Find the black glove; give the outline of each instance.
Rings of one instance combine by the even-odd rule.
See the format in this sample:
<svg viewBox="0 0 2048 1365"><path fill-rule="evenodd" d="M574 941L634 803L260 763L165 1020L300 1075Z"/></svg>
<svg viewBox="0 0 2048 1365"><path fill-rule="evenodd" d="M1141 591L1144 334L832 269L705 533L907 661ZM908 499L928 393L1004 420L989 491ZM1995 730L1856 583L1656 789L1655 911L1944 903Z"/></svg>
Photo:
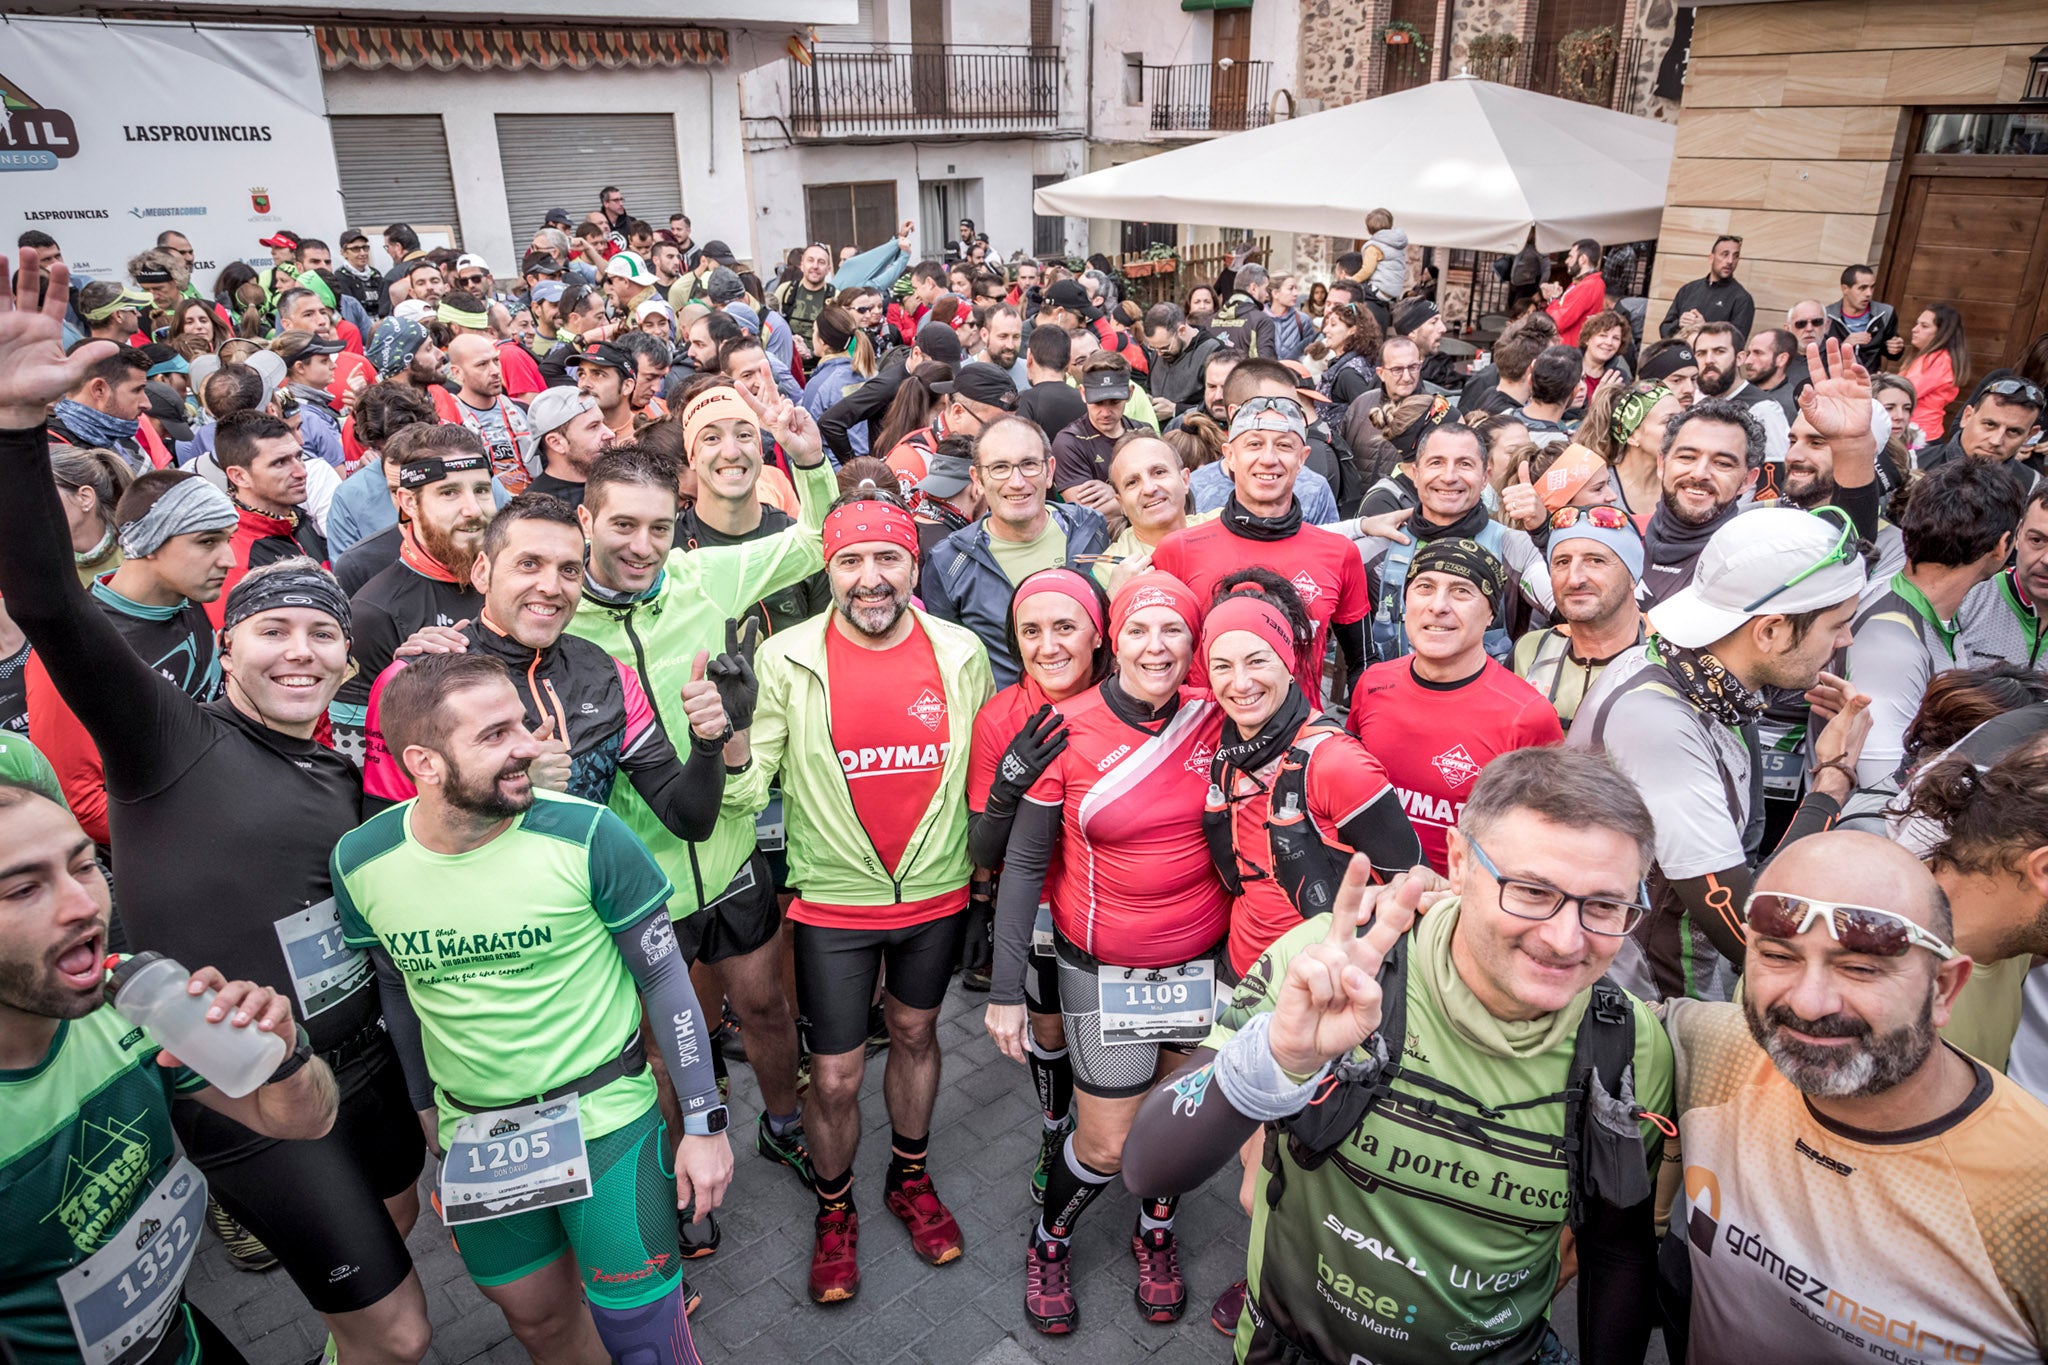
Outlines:
<svg viewBox="0 0 2048 1365"><path fill-rule="evenodd" d="M752 724L758 699L758 683L751 661L760 639L758 622L749 617L743 631L738 620L728 618L725 629L726 650L708 663L705 676L716 685L724 708L734 731L747 730Z"/></svg>
<svg viewBox="0 0 2048 1365"><path fill-rule="evenodd" d="M1067 746L1068 737L1063 718L1049 703L1041 706L1012 741L1000 759L984 810L1014 812L1017 802L1039 778L1052 761Z"/></svg>

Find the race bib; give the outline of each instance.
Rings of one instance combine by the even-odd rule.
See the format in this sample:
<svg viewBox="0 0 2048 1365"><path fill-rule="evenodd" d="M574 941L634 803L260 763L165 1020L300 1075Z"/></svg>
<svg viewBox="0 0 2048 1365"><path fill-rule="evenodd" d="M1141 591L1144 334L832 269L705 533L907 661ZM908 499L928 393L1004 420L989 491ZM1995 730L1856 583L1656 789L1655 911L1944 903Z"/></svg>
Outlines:
<svg viewBox="0 0 2048 1365"><path fill-rule="evenodd" d="M1031 935L1031 951L1034 956L1051 957L1055 955L1053 918L1049 902L1040 902Z"/></svg>
<svg viewBox="0 0 2048 1365"><path fill-rule="evenodd" d="M1213 961L1202 959L1176 967L1124 968L1103 964L1098 966L1098 989L1102 1040L1105 1045L1140 1044L1198 1044L1208 1035L1214 1016L1215 970Z"/></svg>
<svg viewBox="0 0 2048 1365"><path fill-rule="evenodd" d="M1804 777L1803 755L1796 750L1765 749L1760 752L1763 789L1774 795L1797 795Z"/></svg>
<svg viewBox="0 0 2048 1365"><path fill-rule="evenodd" d="M346 999L369 981L373 970L366 953L345 945L334 899L330 898L275 922L274 926L292 978L292 986L305 1017L309 1019Z"/></svg>
<svg viewBox="0 0 2048 1365"><path fill-rule="evenodd" d="M784 801L780 789L773 789L767 806L756 816L757 849L763 852L780 852L785 846Z"/></svg>
<svg viewBox="0 0 2048 1365"><path fill-rule="evenodd" d="M58 1278L58 1285L84 1365L120 1365L144 1359L156 1348L180 1305L180 1290L196 1252L206 1204L206 1180L188 1158L180 1156L163 1178L97 1252Z"/></svg>
<svg viewBox="0 0 2048 1365"><path fill-rule="evenodd" d="M450 1228L590 1198L592 1189L578 1096L572 1094L557 1100L466 1115L459 1120L441 1167L441 1210L444 1223Z"/></svg>

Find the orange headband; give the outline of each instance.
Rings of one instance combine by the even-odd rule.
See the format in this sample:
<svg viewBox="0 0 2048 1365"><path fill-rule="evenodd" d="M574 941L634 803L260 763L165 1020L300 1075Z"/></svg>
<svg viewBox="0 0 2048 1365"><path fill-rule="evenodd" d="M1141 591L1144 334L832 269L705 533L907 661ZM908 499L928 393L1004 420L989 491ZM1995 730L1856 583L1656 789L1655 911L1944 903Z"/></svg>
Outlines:
<svg viewBox="0 0 2048 1365"><path fill-rule="evenodd" d="M735 389L722 386L708 390L690 402L683 414L686 453L692 451L702 430L713 422L732 420L744 421L759 427L759 417Z"/></svg>
<svg viewBox="0 0 2048 1365"><path fill-rule="evenodd" d="M1606 467L1605 460L1583 445L1570 444L1557 461L1547 469L1537 482L1537 491L1547 510L1554 512L1568 504L1594 475Z"/></svg>

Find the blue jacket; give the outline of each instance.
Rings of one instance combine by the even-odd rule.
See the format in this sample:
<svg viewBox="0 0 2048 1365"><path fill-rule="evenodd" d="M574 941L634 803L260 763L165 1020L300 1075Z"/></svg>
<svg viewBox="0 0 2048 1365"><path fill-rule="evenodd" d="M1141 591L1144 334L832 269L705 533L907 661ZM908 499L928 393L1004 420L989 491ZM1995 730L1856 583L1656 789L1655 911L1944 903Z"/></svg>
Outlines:
<svg viewBox="0 0 2048 1365"><path fill-rule="evenodd" d="M1019 681L1021 665L1008 630L1008 614L1015 587L990 550L987 515L951 534L934 547L924 568L920 587L927 612L966 627L979 637L986 648L998 689ZM1086 573L1088 565L1074 566L1077 558L1101 553L1110 539L1102 515L1079 504L1049 503L1047 511L1061 524L1066 536L1065 563Z"/></svg>
<svg viewBox="0 0 2048 1365"><path fill-rule="evenodd" d="M844 355L829 355L813 367L803 390L800 405L815 419L840 400L850 388L864 381L853 369L850 359ZM849 429L848 438L857 456L869 454L867 423L860 423ZM836 467L839 462L836 455L828 452Z"/></svg>
<svg viewBox="0 0 2048 1365"><path fill-rule="evenodd" d="M912 265L912 258L892 239L880 246L854 256L839 267L830 283L835 291L858 287L875 289L886 295L897 280Z"/></svg>

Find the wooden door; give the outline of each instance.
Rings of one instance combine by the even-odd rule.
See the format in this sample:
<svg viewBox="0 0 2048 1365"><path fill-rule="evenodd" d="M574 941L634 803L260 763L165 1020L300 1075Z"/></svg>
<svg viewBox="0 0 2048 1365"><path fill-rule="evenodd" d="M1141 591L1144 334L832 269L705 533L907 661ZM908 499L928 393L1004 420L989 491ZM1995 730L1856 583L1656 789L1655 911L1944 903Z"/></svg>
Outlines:
<svg viewBox="0 0 2048 1365"><path fill-rule="evenodd" d="M1433 50L1426 59L1418 46L1412 43L1384 46L1385 64L1381 93L1392 93L1426 84L1431 78L1431 68L1436 56L1436 0L1393 0L1389 15L1390 23L1399 21L1413 24Z"/></svg>
<svg viewBox="0 0 2048 1365"><path fill-rule="evenodd" d="M1965 394L1986 371L2016 363L2034 336L2048 327L2048 198L2048 166L2038 176L1909 175L1895 235L1887 256L1881 298L1897 306L1901 334L1908 333L1921 310L1934 303L1949 302L1962 316L1972 373L1956 380Z"/></svg>
<svg viewBox="0 0 2048 1365"><path fill-rule="evenodd" d="M945 0L910 0L911 39L912 45L910 79L913 111L920 116L944 115L949 105L949 65L944 36Z"/></svg>
<svg viewBox="0 0 2048 1365"><path fill-rule="evenodd" d="M1247 103L1249 96L1249 63L1251 55L1251 9L1216 10L1213 18L1210 128L1217 130L1241 130L1247 127Z"/></svg>

